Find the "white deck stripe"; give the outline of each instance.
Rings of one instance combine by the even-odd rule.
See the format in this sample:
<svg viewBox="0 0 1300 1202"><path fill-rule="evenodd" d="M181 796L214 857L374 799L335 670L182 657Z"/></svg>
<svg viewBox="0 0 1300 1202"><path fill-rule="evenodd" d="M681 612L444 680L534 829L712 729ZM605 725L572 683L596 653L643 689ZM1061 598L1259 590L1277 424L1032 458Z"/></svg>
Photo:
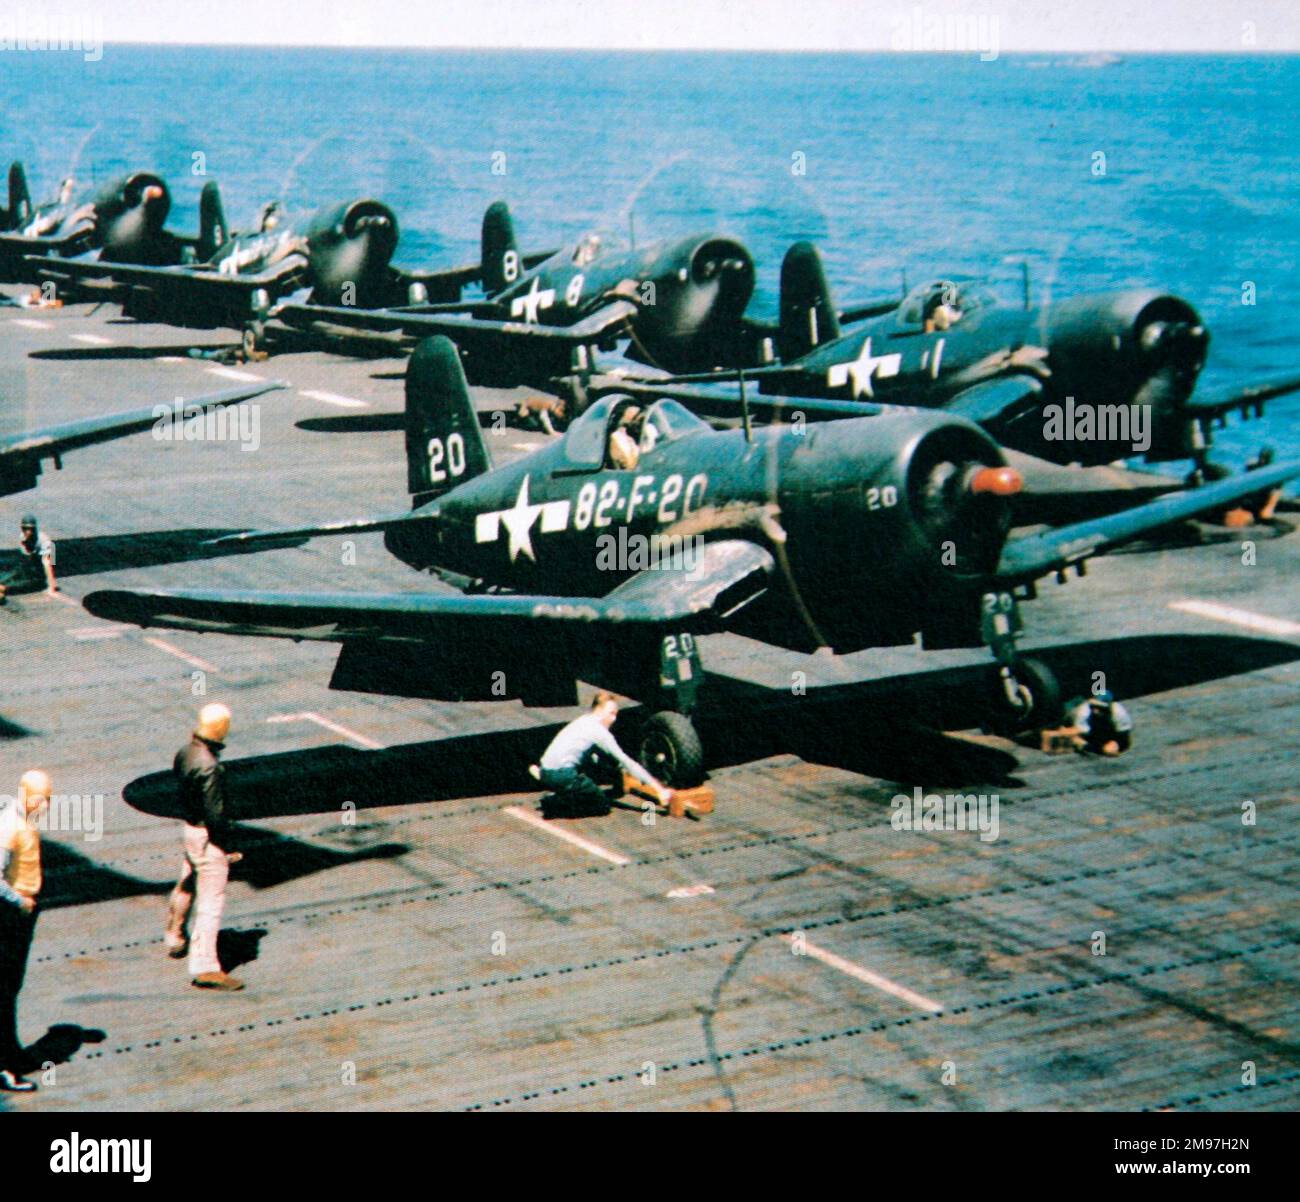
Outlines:
<svg viewBox="0 0 1300 1202"><path fill-rule="evenodd" d="M1284 619L1275 618L1216 603L1196 600L1185 600L1169 603L1169 608L1214 620L1233 624L1263 633L1282 636L1300 635L1300 623Z"/></svg>
<svg viewBox="0 0 1300 1202"><path fill-rule="evenodd" d="M830 952L805 939L803 939L804 954L857 980L874 987L919 1009L937 1014L943 1012L943 1005L881 975ZM783 937L793 944L796 934Z"/></svg>
<svg viewBox="0 0 1300 1202"><path fill-rule="evenodd" d="M370 407L368 402L334 393L315 390L300 390L300 396L344 408L361 408Z"/></svg>
<svg viewBox="0 0 1300 1202"><path fill-rule="evenodd" d="M547 821L536 814L520 806L504 807L503 812L513 817L602 859L619 866L627 865L631 862L630 858L610 850L571 831Z"/></svg>
<svg viewBox="0 0 1300 1202"><path fill-rule="evenodd" d="M180 364L192 361L181 356L169 355L161 356L156 359L156 363L175 364Z"/></svg>
<svg viewBox="0 0 1300 1202"><path fill-rule="evenodd" d="M225 378L243 382L265 382L262 377L255 374L221 366L213 366L206 369L208 373Z"/></svg>
<svg viewBox="0 0 1300 1202"><path fill-rule="evenodd" d="M92 334L71 334L70 339L91 345L100 346L107 346L112 345L112 339Z"/></svg>
<svg viewBox="0 0 1300 1202"><path fill-rule="evenodd" d="M267 718L268 723L278 724L296 721L309 721L369 749L382 749L385 745L330 720L315 712L301 712L297 713L271 716Z"/></svg>
<svg viewBox="0 0 1300 1202"><path fill-rule="evenodd" d="M716 889L705 883L692 884L694 885L678 887L667 892L664 896L670 899L687 899L714 894Z"/></svg>
<svg viewBox="0 0 1300 1202"><path fill-rule="evenodd" d="M70 632L76 641L91 641L109 639L122 637L127 631L127 627L104 627L102 628L88 628L80 630L74 630Z"/></svg>
<svg viewBox="0 0 1300 1202"><path fill-rule="evenodd" d="M220 670L214 665L202 659L187 653L165 640L153 637L145 637L144 642L172 655L204 671L216 673Z"/></svg>
<svg viewBox="0 0 1300 1202"><path fill-rule="evenodd" d="M12 324L30 329L45 330L53 328L52 323L45 321L36 319L16 318L12 320Z"/></svg>

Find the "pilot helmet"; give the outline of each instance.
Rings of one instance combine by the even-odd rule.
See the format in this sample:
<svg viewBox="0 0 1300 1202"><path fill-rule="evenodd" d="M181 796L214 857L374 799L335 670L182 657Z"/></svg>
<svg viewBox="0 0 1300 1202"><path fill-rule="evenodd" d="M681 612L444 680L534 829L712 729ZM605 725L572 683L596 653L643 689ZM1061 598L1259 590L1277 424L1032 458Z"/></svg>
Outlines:
<svg viewBox="0 0 1300 1202"><path fill-rule="evenodd" d="M34 514L27 513L22 516L20 522L20 530L25 533L29 531L36 532L38 528L38 521Z"/></svg>
<svg viewBox="0 0 1300 1202"><path fill-rule="evenodd" d="M1108 707L1113 704L1115 700L1114 695L1110 690L1104 690L1100 693L1095 695L1091 700L1093 704L1099 707Z"/></svg>
<svg viewBox="0 0 1300 1202"><path fill-rule="evenodd" d="M276 199L263 205L259 215L259 228L261 232L269 232L275 229L279 223L282 215L282 204Z"/></svg>

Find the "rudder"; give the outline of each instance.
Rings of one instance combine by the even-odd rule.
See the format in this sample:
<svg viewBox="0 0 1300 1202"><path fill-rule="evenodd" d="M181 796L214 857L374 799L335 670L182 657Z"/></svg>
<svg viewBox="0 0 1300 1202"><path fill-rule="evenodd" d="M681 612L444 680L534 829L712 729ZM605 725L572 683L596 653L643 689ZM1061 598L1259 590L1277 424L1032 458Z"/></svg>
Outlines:
<svg viewBox="0 0 1300 1202"><path fill-rule="evenodd" d="M200 233L196 250L200 259L205 261L212 258L215 254L229 239L230 232L219 187L216 181L208 181L201 191L199 207L200 219Z"/></svg>
<svg viewBox="0 0 1300 1202"><path fill-rule="evenodd" d="M14 161L10 167L8 175L8 206L0 223L0 228L7 229L19 228L28 224L32 220L33 208L24 167L20 161Z"/></svg>
<svg viewBox="0 0 1300 1202"><path fill-rule="evenodd" d="M826 278L820 254L810 242L800 242L791 246L783 260L780 281L780 308L779 351L782 359L789 360L807 353L816 346L839 337L841 332L837 313Z"/></svg>
<svg viewBox="0 0 1300 1202"><path fill-rule="evenodd" d="M483 221L481 245L481 269L483 290L490 296L500 292L519 279L522 268L512 216L508 205L503 201L496 201L486 210Z"/></svg>
<svg viewBox="0 0 1300 1202"><path fill-rule="evenodd" d="M440 334L419 343L411 358L406 372L406 440L408 487L413 506L417 508L491 468L490 461L456 345Z"/></svg>

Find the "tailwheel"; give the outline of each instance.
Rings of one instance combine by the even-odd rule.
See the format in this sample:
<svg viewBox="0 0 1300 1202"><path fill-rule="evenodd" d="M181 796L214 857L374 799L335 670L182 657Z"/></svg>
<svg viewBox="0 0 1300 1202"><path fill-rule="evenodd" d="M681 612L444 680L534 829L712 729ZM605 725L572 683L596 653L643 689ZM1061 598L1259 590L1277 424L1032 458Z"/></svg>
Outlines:
<svg viewBox="0 0 1300 1202"><path fill-rule="evenodd" d="M1037 658L1017 659L1014 668L999 664L994 676L992 705L983 725L992 733L1010 738L1032 731L1045 729L1057 723L1061 716L1061 691L1055 675L1047 665Z"/></svg>
<svg viewBox="0 0 1300 1202"><path fill-rule="evenodd" d="M655 713L645 723L640 732L639 760L647 770L661 782L671 788L689 788L702 783L704 759L701 740L691 720L678 712L665 710Z"/></svg>

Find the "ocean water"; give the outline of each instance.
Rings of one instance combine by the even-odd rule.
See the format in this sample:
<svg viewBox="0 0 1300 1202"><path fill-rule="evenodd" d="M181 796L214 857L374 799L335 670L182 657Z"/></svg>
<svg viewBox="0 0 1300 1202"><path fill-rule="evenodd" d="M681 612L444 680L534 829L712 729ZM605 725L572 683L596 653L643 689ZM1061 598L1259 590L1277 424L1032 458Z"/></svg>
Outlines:
<svg viewBox="0 0 1300 1202"><path fill-rule="evenodd" d="M100 181L125 168L156 168L173 184L173 226L193 229L201 184L219 179L233 224L250 223L261 202L275 196L299 210L364 192L391 203L404 230L397 261L427 267L476 261L481 212L493 199L507 198L527 246L554 245L595 226L643 238L714 228L741 236L760 263L755 313L774 310L780 257L796 238L818 241L841 302L879 295L937 273L989 274L1011 283L1027 260L1036 298L1139 284L1170 288L1195 303L1213 332L1207 386L1300 371L1296 326L1300 321L1300 57L1133 56L1108 65L1060 55L977 56L897 55L411 51L108 46L97 63L73 53L0 52L0 159L23 158L42 197L68 172ZM1283 456L1300 454L1300 400L1275 402L1264 422L1237 424L1217 436L1219 459L1239 465L1267 440Z"/></svg>

